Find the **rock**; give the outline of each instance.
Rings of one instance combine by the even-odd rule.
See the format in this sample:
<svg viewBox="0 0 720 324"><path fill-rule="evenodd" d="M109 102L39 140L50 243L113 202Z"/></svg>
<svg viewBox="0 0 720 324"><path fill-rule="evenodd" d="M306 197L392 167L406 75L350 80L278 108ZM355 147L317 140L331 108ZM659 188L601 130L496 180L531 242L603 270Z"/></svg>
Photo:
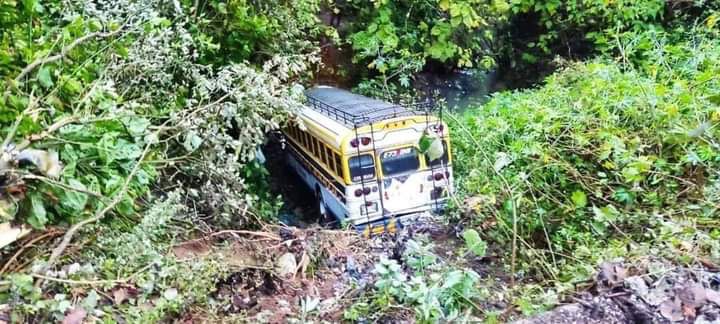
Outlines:
<svg viewBox="0 0 720 324"><path fill-rule="evenodd" d="M277 261L276 270L279 276L283 277L287 277L294 274L297 268L297 262L295 257L293 253L288 252L282 255Z"/></svg>
<svg viewBox="0 0 720 324"><path fill-rule="evenodd" d="M580 303L575 303L562 306L550 311L531 318L514 322L517 324L535 324L558 323L595 323L599 324L612 323L634 323L633 318L629 316L620 306L610 298L602 297L596 297L591 300Z"/></svg>
<svg viewBox="0 0 720 324"><path fill-rule="evenodd" d="M635 294L643 298L645 298L649 293L649 289L644 279L640 276L634 276L625 279L625 286L629 288Z"/></svg>
<svg viewBox="0 0 720 324"><path fill-rule="evenodd" d="M600 265L600 269L596 277L596 280L598 284L598 288L604 290L608 290L616 287L622 284L627 276L627 271L622 263L616 262L605 262Z"/></svg>

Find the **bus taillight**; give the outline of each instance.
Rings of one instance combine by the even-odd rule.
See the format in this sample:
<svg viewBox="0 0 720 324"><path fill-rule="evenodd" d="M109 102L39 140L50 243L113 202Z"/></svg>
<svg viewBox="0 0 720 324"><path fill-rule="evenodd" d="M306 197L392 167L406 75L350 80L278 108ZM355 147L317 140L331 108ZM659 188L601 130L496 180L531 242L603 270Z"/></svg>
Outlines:
<svg viewBox="0 0 720 324"><path fill-rule="evenodd" d="M372 189L369 187L365 187L361 189L360 188L355 190L354 195L357 197L361 197L364 193L364 195L368 195L372 192L370 191L374 192L377 191L377 187L375 187Z"/></svg>
<svg viewBox="0 0 720 324"><path fill-rule="evenodd" d="M358 138L355 138L350 141L350 145L354 148L358 147L358 144L365 145L369 145L371 142L371 138L369 137L360 137L358 142Z"/></svg>

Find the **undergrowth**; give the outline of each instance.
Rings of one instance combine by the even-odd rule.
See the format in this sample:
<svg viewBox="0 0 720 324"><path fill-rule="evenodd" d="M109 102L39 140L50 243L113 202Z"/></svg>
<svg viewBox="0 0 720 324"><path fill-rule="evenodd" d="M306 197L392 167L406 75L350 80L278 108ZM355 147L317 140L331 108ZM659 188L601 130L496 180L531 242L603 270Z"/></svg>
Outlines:
<svg viewBox="0 0 720 324"><path fill-rule="evenodd" d="M532 305L542 305L554 295L572 291L575 283L588 279L600 261L644 254L662 256L688 265L705 257L716 263L720 261L717 240L720 236L718 229L720 197L716 192L720 179L720 147L718 126L720 122L720 44L714 24L700 25L683 42L670 42L662 35L651 33L640 36L652 40L653 47L642 49L648 59L640 66L630 64L621 57L616 60L602 58L580 63L568 63L537 89L498 93L486 104L453 118L455 169L458 189L466 199L456 215L483 233L484 238L505 248L505 259L519 282L537 283L519 287L518 307L528 314L543 309Z"/></svg>

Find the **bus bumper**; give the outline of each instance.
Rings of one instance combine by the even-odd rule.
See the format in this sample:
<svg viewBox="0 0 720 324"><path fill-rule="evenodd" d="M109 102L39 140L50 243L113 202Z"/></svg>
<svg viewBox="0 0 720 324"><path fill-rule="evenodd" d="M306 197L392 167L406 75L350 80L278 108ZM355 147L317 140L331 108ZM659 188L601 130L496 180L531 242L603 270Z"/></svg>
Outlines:
<svg viewBox="0 0 720 324"><path fill-rule="evenodd" d="M361 233L365 237L370 237L379 235L385 233L396 233L405 226L413 222L417 215L412 214L398 217L388 217L368 223L354 226L357 231Z"/></svg>
<svg viewBox="0 0 720 324"><path fill-rule="evenodd" d="M363 235L363 236L368 237L385 233L396 233L404 227L415 222L420 218L425 217L444 210L446 205L446 199L438 199L437 201L419 208L415 208L393 215L387 215L379 219L363 224L354 225L355 229Z"/></svg>

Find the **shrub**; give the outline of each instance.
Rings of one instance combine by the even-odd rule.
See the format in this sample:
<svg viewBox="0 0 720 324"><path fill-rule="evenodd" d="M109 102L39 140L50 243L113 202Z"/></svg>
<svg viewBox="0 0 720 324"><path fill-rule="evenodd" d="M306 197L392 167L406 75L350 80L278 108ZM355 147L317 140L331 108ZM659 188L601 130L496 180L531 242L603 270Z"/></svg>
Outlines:
<svg viewBox="0 0 720 324"><path fill-rule="evenodd" d="M647 235L662 220L689 217L699 220L717 217L718 196L714 191L720 179L720 150L719 135L720 111L718 67L720 63L720 43L710 30L708 36L677 44L657 44L646 64L639 68L598 59L583 63L573 63L548 78L542 87L530 90L499 93L484 105L466 112L455 127L454 140L458 186L466 195L482 197L473 215L475 221L497 217L501 231L493 231L496 240L510 241L514 219L520 240L539 250L568 254L583 248L602 246L613 238L633 239Z"/></svg>

